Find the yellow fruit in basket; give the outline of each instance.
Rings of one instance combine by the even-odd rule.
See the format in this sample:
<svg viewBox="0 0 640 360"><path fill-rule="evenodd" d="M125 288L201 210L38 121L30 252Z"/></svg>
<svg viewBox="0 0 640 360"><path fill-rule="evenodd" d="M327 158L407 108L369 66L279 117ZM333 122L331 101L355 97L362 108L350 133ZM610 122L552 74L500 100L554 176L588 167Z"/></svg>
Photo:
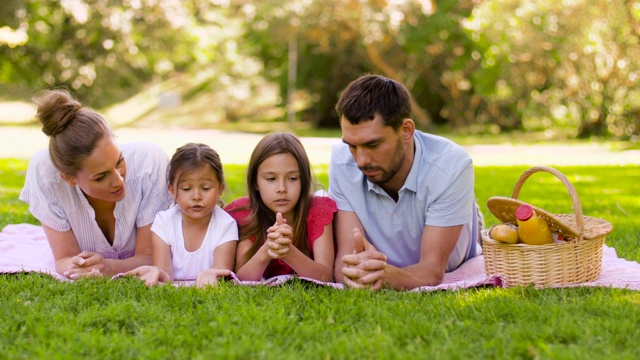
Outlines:
<svg viewBox="0 0 640 360"><path fill-rule="evenodd" d="M518 236L517 227L511 224L503 223L505 224L500 224L493 226L490 230L490 234L491 238L504 243L514 244L518 242Z"/></svg>

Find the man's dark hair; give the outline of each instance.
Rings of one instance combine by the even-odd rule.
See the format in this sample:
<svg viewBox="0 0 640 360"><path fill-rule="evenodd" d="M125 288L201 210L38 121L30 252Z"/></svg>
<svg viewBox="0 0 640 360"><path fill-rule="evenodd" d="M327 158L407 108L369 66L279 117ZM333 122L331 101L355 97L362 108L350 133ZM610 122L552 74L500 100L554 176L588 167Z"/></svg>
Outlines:
<svg viewBox="0 0 640 360"><path fill-rule="evenodd" d="M358 124L362 121L373 120L375 113L380 114L385 126L389 126L396 130L401 126L403 119L410 118L411 114L411 106L410 95L406 89L401 83L383 76L375 75L363 75L349 84L340 97L336 106L336 110L340 118L344 118L354 125Z"/></svg>

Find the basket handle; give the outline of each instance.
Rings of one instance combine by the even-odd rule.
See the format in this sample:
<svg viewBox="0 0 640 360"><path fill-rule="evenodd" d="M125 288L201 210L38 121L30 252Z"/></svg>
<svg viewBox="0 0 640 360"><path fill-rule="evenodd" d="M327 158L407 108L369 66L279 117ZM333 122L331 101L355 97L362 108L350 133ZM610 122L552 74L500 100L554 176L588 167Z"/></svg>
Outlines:
<svg viewBox="0 0 640 360"><path fill-rule="evenodd" d="M567 177L559 171L550 167L539 166L537 167L533 167L527 170L520 176L513 189L512 198L517 199L521 189L527 179L533 174L537 172L549 172L558 178L565 186L572 200L577 224L580 231L578 241L582 241L584 233L584 223L582 210L580 200L574 187Z"/></svg>

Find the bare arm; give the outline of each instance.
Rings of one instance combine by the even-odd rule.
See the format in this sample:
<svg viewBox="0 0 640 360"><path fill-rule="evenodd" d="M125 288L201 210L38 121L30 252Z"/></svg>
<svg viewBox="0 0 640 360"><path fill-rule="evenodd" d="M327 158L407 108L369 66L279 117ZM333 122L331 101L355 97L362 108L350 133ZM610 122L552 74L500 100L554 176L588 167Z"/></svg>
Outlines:
<svg viewBox="0 0 640 360"><path fill-rule="evenodd" d="M246 263L242 264L243 261L245 256L249 251L254 242L248 239L244 239L239 242L237 246L236 260L236 264L241 264L236 270L236 274L240 280L261 281L263 274L271 259L267 253L267 247L264 245L260 247L256 253Z"/></svg>
<svg viewBox="0 0 640 360"><path fill-rule="evenodd" d="M229 241L216 247L214 254L214 258L212 268L217 269L226 269L231 271L234 269L237 244L237 241Z"/></svg>
<svg viewBox="0 0 640 360"><path fill-rule="evenodd" d="M47 238L55 260L56 268L57 272L66 276L70 276L65 274L67 271L72 269L72 262L74 257L80 253L80 249L78 243L72 230L62 232L54 230L47 226L42 224L43 229Z"/></svg>
<svg viewBox="0 0 640 360"><path fill-rule="evenodd" d="M388 265L385 271L384 282L389 286L397 290L407 290L422 286L432 286L441 284L445 273L450 254L456 246L462 228L462 224L457 226L445 227L425 226L422 238L422 243L420 261L416 264L403 268L399 268Z"/></svg>
<svg viewBox="0 0 640 360"><path fill-rule="evenodd" d="M152 233L152 265L143 265L135 268L125 274L134 276L145 282L146 286L153 286L160 282L171 282L173 278L171 251L170 246L168 245L154 233Z"/></svg>
<svg viewBox="0 0 640 360"><path fill-rule="evenodd" d="M62 232L54 230L45 225L42 225L52 251L56 264L56 271L72 279L76 279L83 276L90 276L99 274L110 276L128 271L141 265L151 264L150 225L141 228L137 228L136 241L136 249L133 257L121 260L115 259L105 259L101 254L85 251L81 252L76 238L72 230Z"/></svg>
<svg viewBox="0 0 640 360"><path fill-rule="evenodd" d="M132 257L125 259L109 259L105 260L107 267L107 275L113 275L126 272L137 267L144 265L148 265L152 263L152 239L151 224L145 226L136 228L136 244L134 254Z"/></svg>
<svg viewBox="0 0 640 360"><path fill-rule="evenodd" d="M353 235L353 229L355 228L359 229L361 233L364 233L363 227L357 216L354 212L343 211L339 210L336 215L334 221L335 227L336 247L337 245L334 268L334 277L336 282L342 283L344 277L342 269L346 266L343 261L343 256L354 252Z"/></svg>
<svg viewBox="0 0 640 360"><path fill-rule="evenodd" d="M152 249L152 265L158 268L164 272L164 276L157 280L159 281L164 282L170 282L174 279L172 258L170 246L165 242L157 235L151 231Z"/></svg>
<svg viewBox="0 0 640 360"><path fill-rule="evenodd" d="M212 268L203 270L197 275L196 282L196 286L200 288L208 286L215 286L218 282L220 278L231 275L235 260L237 241L230 241L216 247L213 261Z"/></svg>
<svg viewBox="0 0 640 360"><path fill-rule="evenodd" d="M324 227L324 233L314 242L313 249L314 259L309 258L294 246L291 246L288 254L282 259L300 276L315 279L326 282L332 281L333 277L334 252L333 237L333 228L331 223Z"/></svg>

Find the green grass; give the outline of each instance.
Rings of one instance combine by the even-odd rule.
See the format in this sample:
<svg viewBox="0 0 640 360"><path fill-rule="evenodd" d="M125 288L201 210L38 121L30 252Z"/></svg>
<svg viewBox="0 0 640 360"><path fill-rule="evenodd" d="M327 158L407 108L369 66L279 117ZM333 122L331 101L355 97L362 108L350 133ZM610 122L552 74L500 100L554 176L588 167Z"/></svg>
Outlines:
<svg viewBox="0 0 640 360"><path fill-rule="evenodd" d="M230 283L208 289L157 287L149 289L134 279L107 280L103 279L84 280L72 283L60 282L39 274L0 274L0 358L242 358L314 358L393 358L611 358L634 359L640 351L640 292L603 288L535 289L531 287L489 288L423 293L344 291L320 287L297 281L275 288L236 286ZM637 217L640 213L640 167L559 167L575 186L580 196L585 214L606 219L613 223L615 231L607 237L606 243L627 259L639 261ZM27 162L4 159L0 162L0 227L17 222L35 222L17 197L23 182ZM550 174L535 174L525 183L520 198L555 213L572 213L569 197L563 185ZM479 203L484 205L490 196L510 196L513 185L525 167L482 167L476 169L476 193ZM226 202L244 193L244 166L229 166L225 168L228 185ZM327 185L327 166L315 167L319 183ZM484 208L489 226L498 221Z"/></svg>

